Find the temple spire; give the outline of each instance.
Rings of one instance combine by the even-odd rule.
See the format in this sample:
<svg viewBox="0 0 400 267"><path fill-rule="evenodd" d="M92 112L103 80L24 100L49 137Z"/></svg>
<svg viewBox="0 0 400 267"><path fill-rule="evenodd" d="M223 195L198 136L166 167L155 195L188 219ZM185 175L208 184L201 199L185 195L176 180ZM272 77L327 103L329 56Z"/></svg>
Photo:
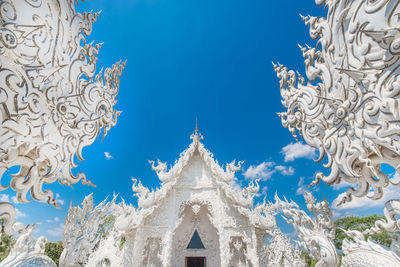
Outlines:
<svg viewBox="0 0 400 267"><path fill-rule="evenodd" d="M196 116L196 121L195 130L193 134L192 134L190 138L193 140L196 145L198 144L201 139L203 139L203 136L199 133L198 126L198 120Z"/></svg>
<svg viewBox="0 0 400 267"><path fill-rule="evenodd" d="M195 134L198 135L198 120L196 116L196 123L195 130Z"/></svg>

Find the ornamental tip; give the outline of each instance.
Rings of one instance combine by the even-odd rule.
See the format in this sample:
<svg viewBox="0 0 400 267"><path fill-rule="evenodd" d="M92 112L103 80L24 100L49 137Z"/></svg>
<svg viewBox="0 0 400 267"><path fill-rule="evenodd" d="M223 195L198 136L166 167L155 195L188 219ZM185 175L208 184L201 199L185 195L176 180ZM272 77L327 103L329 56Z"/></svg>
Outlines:
<svg viewBox="0 0 400 267"><path fill-rule="evenodd" d="M196 123L195 130L195 134L198 135L198 120L196 116Z"/></svg>
<svg viewBox="0 0 400 267"><path fill-rule="evenodd" d="M191 139L196 143L197 143L204 138L203 137L199 132L198 127L198 121L196 116L196 122L195 129L194 133L190 136L190 140Z"/></svg>

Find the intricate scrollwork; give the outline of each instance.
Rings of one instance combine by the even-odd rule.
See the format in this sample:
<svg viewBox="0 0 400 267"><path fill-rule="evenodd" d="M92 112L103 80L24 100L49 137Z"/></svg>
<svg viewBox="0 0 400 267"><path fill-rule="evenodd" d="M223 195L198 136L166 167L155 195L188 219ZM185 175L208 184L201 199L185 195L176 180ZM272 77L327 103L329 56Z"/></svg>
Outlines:
<svg viewBox="0 0 400 267"><path fill-rule="evenodd" d="M325 200L321 202L317 203L311 193L307 192L305 194L305 198L307 205L307 209L315 215L313 220L305 211L301 210L297 204L293 201L289 202L285 199L284 201L280 200L277 196L275 198L279 208L281 209L285 217L283 218L290 224L292 224L300 240L296 242L300 247L304 248L313 258L318 259L316 266L339 266L339 257L332 241L335 236L335 230L332 212L327 201Z"/></svg>
<svg viewBox="0 0 400 267"><path fill-rule="evenodd" d="M352 195L359 197L366 196L372 187L373 192L372 199L382 198L383 188L391 183L387 174L381 171L380 165L385 162L396 168L400 162L400 127L399 118L400 82L400 34L398 16L400 8L396 0L364 1L335 1L317 0L317 4L326 4L328 8L327 18L303 17L304 22L310 27L310 34L313 39L318 39L320 50L308 47L301 47L304 59L307 79L279 64L274 65L280 84L283 106L288 109L280 114L283 126L289 129L295 137L298 131L307 144L319 150L320 155L317 161L321 161L326 154L329 162L324 165L332 170L328 177L321 173L317 174L313 184L318 184L320 180L330 184L339 183L343 181L358 186L349 188L341 203L351 200Z"/></svg>
<svg viewBox="0 0 400 267"><path fill-rule="evenodd" d="M300 251L297 246L293 246L289 240L279 229L276 229L272 235L271 239L268 245L265 252L267 257L266 263L265 263L267 267L278 266L287 267L292 266L301 267L306 266L304 259L301 258Z"/></svg>
<svg viewBox="0 0 400 267"><path fill-rule="evenodd" d="M48 240L42 236L36 239L32 236L33 231L37 224L24 226L22 223L15 223L12 230L19 234L15 244L6 258L0 262L0 267L28 266L43 266L56 267L56 265L50 258L45 255L45 244Z"/></svg>
<svg viewBox="0 0 400 267"><path fill-rule="evenodd" d="M90 255L98 245L105 233L99 230L100 226L105 224L106 219L110 216L111 208L115 204L116 196L109 202L103 201L94 208L93 201L93 195L91 194L86 196L82 203L82 208L78 206L76 207L70 207L64 224L63 245L64 249L60 257L60 262L61 266L75 266L81 264L86 264Z"/></svg>
<svg viewBox="0 0 400 267"><path fill-rule="evenodd" d="M381 219L376 221L374 226L361 232L356 230L342 230L350 239L343 240L342 250L345 256L343 258L343 266L353 266L357 265L370 266L374 266L378 265L385 266L398 266L400 263L400 241L399 236L396 232L399 227L399 219L395 219L400 213L400 200L391 200L386 203L384 209L385 219ZM385 247L366 237L366 235L371 234L380 233L385 230L392 236L392 240L390 248Z"/></svg>
<svg viewBox="0 0 400 267"><path fill-rule="evenodd" d="M357 266L388 266L392 267L399 266L400 262L399 247L400 243L398 239L393 239L392 244L390 249L383 246L370 239L366 240L364 233L356 230L346 230L342 229L347 236L351 238L351 240L347 238L343 240L342 249L344 256L342 260L342 266L348 267Z"/></svg>
<svg viewBox="0 0 400 267"><path fill-rule="evenodd" d="M52 190L42 190L43 184L51 184L57 180L62 184L70 185L81 181L85 184L92 184L82 172L74 176L70 170L78 165L74 161L75 154L82 161L82 147L92 144L101 131L106 135L110 128L116 124L119 111L114 110L119 87L119 78L125 64L119 62L95 75L97 57L101 44L87 43L84 36L88 36L99 13L76 13L74 0L48 1L6 0L0 2L0 123L0 179L10 167L20 166L19 171L12 175L11 188L16 191L18 200L24 203L29 201L26 196L29 190L33 199L57 206ZM1 191L8 187L0 186Z"/></svg>

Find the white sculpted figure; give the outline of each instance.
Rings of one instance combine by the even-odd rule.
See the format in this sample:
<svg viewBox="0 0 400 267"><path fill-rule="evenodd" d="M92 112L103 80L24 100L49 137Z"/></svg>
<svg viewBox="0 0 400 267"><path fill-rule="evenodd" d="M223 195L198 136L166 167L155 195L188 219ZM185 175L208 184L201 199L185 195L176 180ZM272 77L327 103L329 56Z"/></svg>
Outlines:
<svg viewBox="0 0 400 267"><path fill-rule="evenodd" d="M320 155L317 161L322 161L326 154L328 162L325 166L331 169L331 173L326 177L320 172L312 184L318 184L321 180L330 185L343 182L354 185L346 193L339 204L352 200L352 196L359 197L367 196L375 200L380 199L383 195L383 189L391 184L397 187L398 183L389 180L389 176L381 171L381 164L388 164L397 169L400 163L400 112L399 108L400 94L400 22L398 18L400 7L398 0L315 0L318 5L325 4L328 11L327 18L301 17L310 28L311 37L318 40L319 49L307 47L300 47L303 54L307 79L280 64L274 64L275 70L280 81L280 88L284 107L288 109L280 114L283 126L288 128L296 138L296 131L301 135L307 144L317 149ZM363 232L353 231L345 231L352 239L344 240L342 249L345 255L343 261L343 266L399 266L399 247L398 237L394 232L398 231L400 224L397 218L400 209L399 200L391 200L385 204L384 212L387 220L378 220L372 228ZM380 232L387 229L394 236L391 249L384 248L370 240L365 241L365 234Z"/></svg>
<svg viewBox="0 0 400 267"><path fill-rule="evenodd" d="M16 214L16 210L14 206L10 203L6 202L0 202L0 221L1 219L0 237L1 239L2 234L9 235L13 234L12 233L12 228Z"/></svg>
<svg viewBox="0 0 400 267"><path fill-rule="evenodd" d="M106 199L95 207L94 206L92 194L86 196L82 203L82 208L78 207L70 207L64 224L63 245L64 249L60 257L60 266L75 266L80 264L83 265L87 263L89 257L100 242L103 236L106 234L105 231L99 231L100 227L104 227L106 222L107 218L113 219L110 208L115 204L116 196L111 201L106 203ZM108 231L111 229L103 229Z"/></svg>
<svg viewBox="0 0 400 267"><path fill-rule="evenodd" d="M319 267L332 267L339 266L339 257L332 241L335 237L335 228L332 213L327 200L317 203L311 193L307 192L305 194L305 198L308 210L314 214L314 219L311 218L305 211L301 210L297 204L293 201L289 202L286 199L283 201L276 196L276 200L285 217L283 218L290 224L292 224L299 238L298 245L306 250L314 258L318 260L317 265Z"/></svg>
<svg viewBox="0 0 400 267"><path fill-rule="evenodd" d="M74 176L70 170L78 165L73 161L75 155L82 161L82 148L93 143L102 130L105 136L112 125L116 124L119 111L114 110L119 87L119 77L124 67L124 63L117 63L110 68L95 74L98 53L101 45L86 42L84 37L89 35L99 13L76 13L74 0L51 1L47 0L5 0L0 3L1 13L0 54L0 179L7 170L14 166L20 166L19 172L12 175L11 188L17 192L18 201L25 203L29 201L26 196L29 191L33 199L57 206L52 190L42 190L43 185L52 183L58 180L60 184L70 185L81 181L85 184L92 184L82 172ZM0 186L0 190L4 190L9 186Z"/></svg>
<svg viewBox="0 0 400 267"><path fill-rule="evenodd" d="M303 17L306 25L310 26L310 34L313 39L318 39L319 48L301 47L305 63L307 79L279 64L274 66L279 79L283 106L288 109L280 114L283 126L288 128L296 138L296 130L304 139L307 144L317 149L320 155L317 161L321 161L326 155L329 161L325 166L331 169L331 173L326 177L321 173L317 174L313 184L318 184L320 179L330 185L344 181L355 186L350 188L342 201L349 201L352 195L359 197L366 196L372 187L373 193L371 198L378 199L382 197L383 189L391 183L387 174L383 173L380 168L381 163L387 163L396 168L400 165L400 112L399 108L400 94L400 35L398 15L400 11L398 0L316 0L317 4L327 6L328 11L327 18Z"/></svg>
<svg viewBox="0 0 400 267"><path fill-rule="evenodd" d="M400 200L391 200L385 203L384 211L385 219L377 220L372 228L367 229L362 232L354 230L342 230L352 239L347 239L343 240L342 249L344 255L342 262L342 266L353 266L356 264L364 266L398 266L400 265L400 242L398 233L395 232L399 229L400 220L395 217L400 215ZM370 234L380 233L385 229L392 237L392 242L390 248L388 248L378 244L374 241L370 239L366 239L365 235Z"/></svg>
<svg viewBox="0 0 400 267"><path fill-rule="evenodd" d="M37 240L31 236L34 229L37 224L25 226L21 223L14 223L13 228L14 232L19 233L19 236L9 254L5 259L0 262L0 267L11 267L34 266L41 266L56 267L56 264L48 257L44 254L45 250L45 244L48 240L42 236L37 239Z"/></svg>
<svg viewBox="0 0 400 267"><path fill-rule="evenodd" d="M271 239L269 243L266 247L266 252L268 260L266 262L268 267L278 266L287 267L305 267L306 265L305 261L301 257L300 251L297 247L292 245L289 240L279 229L275 229L273 233Z"/></svg>

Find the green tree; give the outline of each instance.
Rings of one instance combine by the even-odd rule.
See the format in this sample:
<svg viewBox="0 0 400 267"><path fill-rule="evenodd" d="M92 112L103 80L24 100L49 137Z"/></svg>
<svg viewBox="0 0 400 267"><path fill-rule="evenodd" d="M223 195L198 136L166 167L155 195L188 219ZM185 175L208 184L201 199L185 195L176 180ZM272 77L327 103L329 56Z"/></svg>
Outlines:
<svg viewBox="0 0 400 267"><path fill-rule="evenodd" d="M59 266L59 261L61 254L63 250L62 242L60 241L56 242L49 242L45 244L45 254L50 258Z"/></svg>
<svg viewBox="0 0 400 267"><path fill-rule="evenodd" d="M316 265L317 261L317 260L311 258L305 251L301 251L301 256L305 261L305 262L308 267L314 267Z"/></svg>
<svg viewBox="0 0 400 267"><path fill-rule="evenodd" d="M363 231L369 228L373 227L376 220L384 218L383 216L375 215L364 217L357 217L351 216L342 218L335 221L336 232L335 237L334 244L337 249L341 249L343 239L349 238L340 228L347 230L354 230ZM389 247L391 243L391 238L389 234L385 231L378 234L366 235L367 238L370 238L380 244Z"/></svg>
<svg viewBox="0 0 400 267"><path fill-rule="evenodd" d="M16 241L13 237L9 236L3 236L1 237L0 246L0 261L1 261L7 257L11 250L11 249L14 245Z"/></svg>

